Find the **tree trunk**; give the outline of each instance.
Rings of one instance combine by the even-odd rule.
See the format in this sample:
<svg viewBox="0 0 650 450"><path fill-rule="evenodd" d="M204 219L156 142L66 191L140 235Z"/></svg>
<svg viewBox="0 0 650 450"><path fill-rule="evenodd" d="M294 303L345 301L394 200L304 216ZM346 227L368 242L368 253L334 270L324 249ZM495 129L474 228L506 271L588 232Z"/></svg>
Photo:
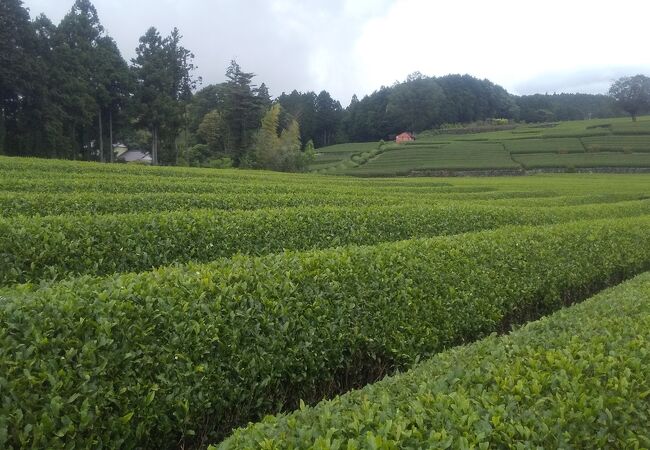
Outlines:
<svg viewBox="0 0 650 450"><path fill-rule="evenodd" d="M4 152L5 145L6 139L6 133L5 116L5 112L4 108L0 108L0 155L5 153Z"/></svg>
<svg viewBox="0 0 650 450"><path fill-rule="evenodd" d="M72 160L76 160L77 158L77 152L78 154L76 147L77 143L76 128L76 123L73 122L71 132L71 142L70 140L71 146Z"/></svg>
<svg viewBox="0 0 650 450"><path fill-rule="evenodd" d="M152 165L156 165L156 137L155 139L156 133L156 128L154 125L152 128L152 145L151 149Z"/></svg>
<svg viewBox="0 0 650 450"><path fill-rule="evenodd" d="M158 134L159 134L158 126L156 124L153 128L152 133L152 165L158 165L158 158L159 142L159 138Z"/></svg>
<svg viewBox="0 0 650 450"><path fill-rule="evenodd" d="M99 111L98 117L99 129L99 142L100 160L102 163L105 162L104 149L103 133L102 120L102 110L100 106Z"/></svg>
<svg viewBox="0 0 650 450"><path fill-rule="evenodd" d="M110 141L109 148L110 156L109 160L112 164L114 162L113 137L113 129L112 114L112 110L109 110L109 137Z"/></svg>
<svg viewBox="0 0 650 450"><path fill-rule="evenodd" d="M156 152L155 165L158 165L159 163L159 154L160 146L159 133L159 129L157 126L156 131Z"/></svg>

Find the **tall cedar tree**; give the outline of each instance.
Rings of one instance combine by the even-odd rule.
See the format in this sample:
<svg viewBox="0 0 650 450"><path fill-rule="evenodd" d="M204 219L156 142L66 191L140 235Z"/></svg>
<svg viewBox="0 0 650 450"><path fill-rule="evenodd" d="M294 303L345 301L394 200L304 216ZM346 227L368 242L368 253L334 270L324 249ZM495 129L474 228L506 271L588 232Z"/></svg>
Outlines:
<svg viewBox="0 0 650 450"><path fill-rule="evenodd" d="M9 127L9 134L16 133L18 126L18 116L22 101L30 88L29 83L33 69L32 65L34 41L35 37L32 29L28 12L22 5L22 0L3 0L0 4L0 155L6 147L7 129Z"/></svg>
<svg viewBox="0 0 650 450"><path fill-rule="evenodd" d="M226 72L227 80L224 87L224 106L223 116L228 132L228 152L237 166L241 165L247 152L250 148L253 134L258 127L265 110L265 105L269 103L268 92L265 85L263 93L251 83L255 75L248 72L244 72L236 61L232 60Z"/></svg>
<svg viewBox="0 0 650 450"><path fill-rule="evenodd" d="M192 73L196 68L193 64L194 54L180 45L181 36L176 27L168 37L163 38L153 26L140 39L140 44L137 48L132 68L136 83L135 90L135 109L139 124L149 129L151 133L151 151L153 164L175 162L178 156L178 149L176 145L176 139L185 120L186 105L191 97L192 91L200 80L193 78Z"/></svg>
<svg viewBox="0 0 650 450"><path fill-rule="evenodd" d="M330 94L326 91L321 91L318 95L315 101L315 113L317 126L315 130L315 141L318 146L325 146L334 144L337 131L343 115L343 110L340 103L332 98Z"/></svg>
<svg viewBox="0 0 650 450"><path fill-rule="evenodd" d="M306 142L317 139L316 133L318 126L316 118L316 102L317 94L311 91L303 93L294 89L290 94L282 93L277 101L282 105L283 110L298 121L301 132L301 141Z"/></svg>
<svg viewBox="0 0 650 450"><path fill-rule="evenodd" d="M76 0L69 13L63 18L54 35L54 54L55 66L53 74L60 93L59 101L66 116L65 132L71 138L74 158L80 155L89 160L97 157L99 151L95 146L91 145L91 141L100 141L94 129L100 106L100 98L103 94L100 70L100 56L97 50L99 41L103 35L104 31L95 8L88 0Z"/></svg>

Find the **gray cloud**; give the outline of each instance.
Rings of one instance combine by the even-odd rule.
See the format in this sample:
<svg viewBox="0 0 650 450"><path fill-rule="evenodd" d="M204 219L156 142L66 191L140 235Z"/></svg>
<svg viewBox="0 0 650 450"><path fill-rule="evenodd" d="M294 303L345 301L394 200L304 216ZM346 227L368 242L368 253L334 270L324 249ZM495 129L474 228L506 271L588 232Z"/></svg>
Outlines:
<svg viewBox="0 0 650 450"><path fill-rule="evenodd" d="M650 73L650 64L645 65L623 66L599 66L579 69L573 71L551 72L539 75L532 78L515 84L513 88L513 93L522 95L524 94L564 92L573 93L606 94L613 81L621 77L633 75L641 73Z"/></svg>
<svg viewBox="0 0 650 450"><path fill-rule="evenodd" d="M139 38L149 26L154 26L165 35L176 25L183 35L183 45L195 54L195 62L205 84L223 81L225 71L231 59L236 58L243 69L257 74L256 83L266 82L274 96L284 91L329 89L345 103L353 92L364 88L349 70L349 47L360 31L359 23L371 16L373 8L359 9L352 0L317 1L281 0L249 0L245 1L225 0L95 0L94 4L107 31L116 41L126 59L133 58ZM33 18L42 12L57 24L71 7L73 0L25 0ZM378 6L393 0L384 0L364 3Z"/></svg>
<svg viewBox="0 0 650 450"><path fill-rule="evenodd" d="M273 96L289 90L328 90L345 105L353 93L362 96L415 70L432 75L461 72L488 78L517 94L544 92L605 92L612 80L620 76L650 72L650 63L634 64L645 52L645 15L628 16L625 11L644 7L644 0L619 0L620 7L610 11L605 0L578 0L568 3L563 0L551 0L542 10L533 2L505 0L499 9L481 0L461 2L437 2L423 0L93 0L107 31L117 42L126 59L132 58L140 36L152 25L166 35L176 25L184 36L183 45L195 53L198 72L206 84L220 82L231 59L236 58L243 69L257 74L256 83L266 82ZM57 23L71 7L73 0L23 0L34 16L42 11ZM607 35L593 31L607 28L611 30ZM589 21L582 18L588 5ZM494 28L495 22L508 25ZM531 21L533 12L537 20Z"/></svg>

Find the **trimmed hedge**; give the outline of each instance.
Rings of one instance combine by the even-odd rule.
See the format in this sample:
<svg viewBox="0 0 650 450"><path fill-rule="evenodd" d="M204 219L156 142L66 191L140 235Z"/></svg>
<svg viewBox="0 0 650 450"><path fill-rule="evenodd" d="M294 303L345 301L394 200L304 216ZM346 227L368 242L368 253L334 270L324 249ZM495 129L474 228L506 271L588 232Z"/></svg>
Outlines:
<svg viewBox="0 0 650 450"><path fill-rule="evenodd" d="M410 193L373 195L368 193L342 190L336 193L313 193L301 191L288 194L267 194L259 193L252 195L237 193L206 194L170 193L140 193L136 195L119 193L32 193L0 192L0 217L7 218L23 215L28 216L137 213L174 211L192 209L248 210L252 209L309 206L402 205L406 204L433 205L458 201L466 202L470 201L481 204L517 206L566 206L582 204L609 203L644 199L649 197L643 194L609 194L558 196L552 192L540 191L491 191L476 193L431 193L421 194L416 191Z"/></svg>
<svg viewBox="0 0 650 450"><path fill-rule="evenodd" d="M513 228L441 238L414 240L368 247L351 247L304 253L287 253L254 258L241 256L204 265L190 265L100 279L84 277L25 294L15 292L0 300L0 447L77 448L168 448L214 441L234 427L267 414L295 408L301 399L311 402L372 381L394 370L410 367L421 358L557 308L603 286L650 267L650 216L640 218L567 223L558 226Z"/></svg>
<svg viewBox="0 0 650 450"><path fill-rule="evenodd" d="M497 191L446 193L426 192L376 193L351 189L323 193L300 190L290 193L255 193L237 192L193 194L180 192L142 193L137 194L84 192L66 193L0 192L0 217L64 215L158 212L197 209L247 210L265 208L308 206L336 206L426 204L449 203L453 201L510 200L513 206L538 199L544 202L543 206L561 206L568 202L566 197L551 197L555 193L543 191ZM640 199L640 195L621 195L597 196L593 196L594 201L574 196L570 199L584 203L608 202Z"/></svg>
<svg viewBox="0 0 650 450"><path fill-rule="evenodd" d="M404 206L397 207L334 208L326 207L225 212L200 210L154 214L27 218L0 219L0 286L29 282L35 283L82 274L104 275L118 272L141 271L174 263L205 262L239 253L257 255L280 252L285 249L302 250L352 244L366 245L412 238L454 234L516 224L547 224L579 219L620 217L650 214L650 200L607 205L541 209L519 208L501 208L464 204L429 207Z"/></svg>
<svg viewBox="0 0 650 450"><path fill-rule="evenodd" d="M404 203L404 197L384 196L380 199L364 199L361 194L348 193L328 194L304 192L273 194L258 193L251 195L244 193L218 193L199 194L177 193L140 193L136 195L120 193L60 193L56 194L42 193L0 193L0 209L2 217L64 215L143 213L174 211L194 209L247 210L266 208L276 208L306 206L355 206L361 203L378 204L397 204Z"/></svg>
<svg viewBox="0 0 650 450"><path fill-rule="evenodd" d="M108 174L99 175L87 174L68 175L64 174L51 174L46 177L34 172L23 178L8 177L0 172L0 191L22 193L82 193L92 192L104 194L119 193L131 194L168 192L201 194L206 193L221 194L226 193L255 194L288 194L297 192L324 193L354 192L368 194L375 192L384 194L397 193L414 193L414 187L407 184L399 185L363 184L358 181L351 183L343 179L339 184L330 178L324 178L322 183L316 182L321 180L315 175L307 176L294 175L294 179L265 179L261 176L243 175L238 178L232 176L228 178L189 177L172 177L141 175L122 175L118 177ZM431 183L418 190L422 193L479 193L487 191L494 191L494 188L474 185L466 186L448 186Z"/></svg>
<svg viewBox="0 0 650 450"><path fill-rule="evenodd" d="M345 449L452 448L650 448L650 357L650 273L645 273L631 281L604 292L584 303L562 311L503 337L492 336L477 343L442 353L406 373L385 379L365 388L286 416L267 418L261 423L239 431L212 450L247 449Z"/></svg>

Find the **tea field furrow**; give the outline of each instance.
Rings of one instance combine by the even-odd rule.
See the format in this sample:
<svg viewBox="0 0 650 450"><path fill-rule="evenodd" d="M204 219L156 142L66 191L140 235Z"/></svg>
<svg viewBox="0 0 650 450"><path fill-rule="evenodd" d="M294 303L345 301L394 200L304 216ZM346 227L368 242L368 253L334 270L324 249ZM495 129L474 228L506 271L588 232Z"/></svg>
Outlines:
<svg viewBox="0 0 650 450"><path fill-rule="evenodd" d="M650 391L648 344L650 340L650 273L645 273L630 281L601 293L581 304L562 311L503 337L492 336L474 344L444 352L402 374L388 378L365 388L286 416L268 417L261 423L235 432L233 436L210 450L257 448L259 442L272 449L367 448L642 448L650 446L650 430L648 426L650 407L647 396Z"/></svg>

